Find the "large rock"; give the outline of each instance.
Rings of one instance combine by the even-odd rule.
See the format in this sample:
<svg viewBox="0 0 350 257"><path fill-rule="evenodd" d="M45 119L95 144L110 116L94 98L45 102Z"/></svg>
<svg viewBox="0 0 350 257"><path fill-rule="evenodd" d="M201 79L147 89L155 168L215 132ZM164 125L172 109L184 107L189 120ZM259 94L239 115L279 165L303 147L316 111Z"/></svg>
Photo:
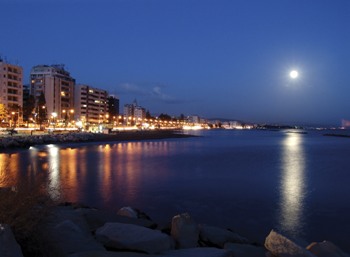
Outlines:
<svg viewBox="0 0 350 257"><path fill-rule="evenodd" d="M123 252L101 251L90 251L86 252L82 252L73 254L68 256L69 257L161 257L164 255L153 255L144 253L128 252Z"/></svg>
<svg viewBox="0 0 350 257"><path fill-rule="evenodd" d="M331 242L328 241L324 241L319 243L318 242L314 242L310 244L307 248L307 249L315 255L319 257L350 257L350 255L345 253L339 248Z"/></svg>
<svg viewBox="0 0 350 257"><path fill-rule="evenodd" d="M100 252L96 251L92 252L83 252L75 254L70 255L69 257L236 257L231 252L226 250L214 248L188 248L190 249L171 250L163 252L162 253L153 255L133 252L107 252L109 251L104 252Z"/></svg>
<svg viewBox="0 0 350 257"><path fill-rule="evenodd" d="M122 207L122 208L118 210L117 215L125 216L127 217L134 218L138 218L138 213L133 208L129 207Z"/></svg>
<svg viewBox="0 0 350 257"><path fill-rule="evenodd" d="M111 223L115 222L117 223L132 224L149 228L156 228L157 224L149 220L143 219L137 219L119 215L113 214L114 213L99 210L82 208L82 209L75 210L80 213L85 219L91 231L95 231L97 228L102 227L105 223L109 222Z"/></svg>
<svg viewBox="0 0 350 257"><path fill-rule="evenodd" d="M247 239L229 230L211 226L205 225L200 225L199 228L200 233L199 235L201 240L208 245L212 245L223 248L225 243L229 242L236 243L248 243Z"/></svg>
<svg viewBox="0 0 350 257"><path fill-rule="evenodd" d="M0 256L3 257L23 257L23 255L21 249L19 245L16 241L9 225L5 224L0 224Z"/></svg>
<svg viewBox="0 0 350 257"><path fill-rule="evenodd" d="M220 249L207 247L203 247L201 248L191 248L175 250L166 251L161 254L162 257L234 257L234 256L231 251Z"/></svg>
<svg viewBox="0 0 350 257"><path fill-rule="evenodd" d="M153 253L157 253L171 249L171 238L167 235L157 230L154 230L139 226L130 224L116 223L106 223L104 226L96 230L96 236L97 240L107 247L116 249L121 250L129 250L140 251L152 254Z"/></svg>
<svg viewBox="0 0 350 257"><path fill-rule="evenodd" d="M234 257L248 257L246 256L253 257L265 257L266 255L266 250L265 248L247 244L227 243L226 243L224 247L226 249L230 250L233 254Z"/></svg>
<svg viewBox="0 0 350 257"><path fill-rule="evenodd" d="M66 220L56 225L50 229L50 238L47 239L51 249L52 249L52 256L68 256L69 254L76 253L84 251L104 251L105 248L95 240L91 234L87 232L82 229L77 225L70 220Z"/></svg>
<svg viewBox="0 0 350 257"><path fill-rule="evenodd" d="M184 213L175 216L172 218L171 231L171 236L175 239L177 247L180 248L192 248L197 246L198 245L199 235L199 230L197 225L193 220L188 213Z"/></svg>
<svg viewBox="0 0 350 257"><path fill-rule="evenodd" d="M280 234L272 230L265 240L265 246L274 256L281 257L316 257L312 253L296 244L292 241Z"/></svg>
<svg viewBox="0 0 350 257"><path fill-rule="evenodd" d="M129 206L127 207L122 207L122 208L118 210L117 215L124 216L132 218L143 219L151 221L151 218L145 213L136 208L133 208Z"/></svg>

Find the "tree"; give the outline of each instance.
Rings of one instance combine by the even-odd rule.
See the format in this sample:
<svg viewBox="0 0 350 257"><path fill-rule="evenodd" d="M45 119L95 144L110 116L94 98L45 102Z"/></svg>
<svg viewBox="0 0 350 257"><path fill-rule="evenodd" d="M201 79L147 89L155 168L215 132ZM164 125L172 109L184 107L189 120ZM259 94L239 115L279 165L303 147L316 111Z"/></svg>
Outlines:
<svg viewBox="0 0 350 257"><path fill-rule="evenodd" d="M171 120L171 116L170 115L161 113L158 117L160 120L164 120L169 121Z"/></svg>
<svg viewBox="0 0 350 257"><path fill-rule="evenodd" d="M44 93L42 92L39 97L37 105L37 111L39 126L40 124L40 130L42 127L42 123L44 123L47 119L47 114L46 101Z"/></svg>
<svg viewBox="0 0 350 257"><path fill-rule="evenodd" d="M27 100L28 101L24 101L23 106L23 121L27 122L28 123L32 115L35 108L35 99L33 95L29 95L29 96Z"/></svg>
<svg viewBox="0 0 350 257"><path fill-rule="evenodd" d="M8 112L6 107L5 104L0 104L0 123L5 122L7 117Z"/></svg>
<svg viewBox="0 0 350 257"><path fill-rule="evenodd" d="M179 118L179 120L184 121L185 119L185 118L184 114L181 114Z"/></svg>
<svg viewBox="0 0 350 257"><path fill-rule="evenodd" d="M150 113L148 109L146 112L146 119L153 119L153 118Z"/></svg>
<svg viewBox="0 0 350 257"><path fill-rule="evenodd" d="M21 107L17 104L13 104L8 106L8 113L10 114L11 118L10 118L13 123L13 127L16 127L16 124L19 118L21 110Z"/></svg>

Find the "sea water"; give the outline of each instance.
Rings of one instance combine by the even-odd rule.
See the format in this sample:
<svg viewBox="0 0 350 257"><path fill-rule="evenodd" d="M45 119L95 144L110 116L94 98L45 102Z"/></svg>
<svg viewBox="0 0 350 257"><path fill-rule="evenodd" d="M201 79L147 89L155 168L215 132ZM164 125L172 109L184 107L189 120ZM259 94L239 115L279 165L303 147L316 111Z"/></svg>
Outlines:
<svg viewBox="0 0 350 257"><path fill-rule="evenodd" d="M124 206L131 206L146 212L153 220L164 225L171 221L171 217L179 213L188 212L196 222L229 228L254 241L262 244L271 229L281 232L304 246L313 241L330 240L350 253L350 138L332 137L323 136L323 131L306 131L286 130L276 131L254 130L212 130L196 132L197 137L133 142L88 143L40 146L16 152L0 154L1 168L17 180L30 181L33 177L44 174L53 197L61 196L67 201L78 202L91 206L115 211Z"/></svg>

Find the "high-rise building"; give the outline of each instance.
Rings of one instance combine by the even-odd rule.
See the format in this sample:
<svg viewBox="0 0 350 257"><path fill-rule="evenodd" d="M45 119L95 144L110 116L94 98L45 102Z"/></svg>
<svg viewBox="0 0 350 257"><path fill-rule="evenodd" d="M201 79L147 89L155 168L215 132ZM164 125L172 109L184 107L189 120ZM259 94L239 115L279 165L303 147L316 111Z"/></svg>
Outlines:
<svg viewBox="0 0 350 257"><path fill-rule="evenodd" d="M146 112L145 108L144 108L140 106L136 106L134 110L134 115L136 122L137 123L141 123L146 117Z"/></svg>
<svg viewBox="0 0 350 257"><path fill-rule="evenodd" d="M92 125L97 124L106 123L109 118L108 109L108 94L106 90L96 88L86 85L76 85L75 90L75 104L76 118L80 120L87 125Z"/></svg>
<svg viewBox="0 0 350 257"><path fill-rule="evenodd" d="M10 116L8 119L9 120L21 122L22 117L23 97L23 71L22 67L15 65L10 64L0 58L0 104L4 104L6 108L9 112Z"/></svg>
<svg viewBox="0 0 350 257"><path fill-rule="evenodd" d="M142 120L146 118L146 109L138 105L136 100L136 98L132 104L125 104L124 107L124 113L125 123L128 125L134 125L142 122Z"/></svg>
<svg viewBox="0 0 350 257"><path fill-rule="evenodd" d="M125 118L132 117L134 116L134 105L132 104L125 104L124 107L124 113L123 111Z"/></svg>
<svg viewBox="0 0 350 257"><path fill-rule="evenodd" d="M33 67L30 74L31 84L31 94L33 94L37 102L39 97L43 93L45 97L46 103L47 113L50 117L54 112L57 119L64 119L66 115L64 111L70 110L74 110L74 93L75 79L71 77L70 73L64 69L64 65L38 65Z"/></svg>
<svg viewBox="0 0 350 257"><path fill-rule="evenodd" d="M108 107L109 119L109 123L115 125L119 123L119 98L115 97L117 96L110 95L108 98Z"/></svg>

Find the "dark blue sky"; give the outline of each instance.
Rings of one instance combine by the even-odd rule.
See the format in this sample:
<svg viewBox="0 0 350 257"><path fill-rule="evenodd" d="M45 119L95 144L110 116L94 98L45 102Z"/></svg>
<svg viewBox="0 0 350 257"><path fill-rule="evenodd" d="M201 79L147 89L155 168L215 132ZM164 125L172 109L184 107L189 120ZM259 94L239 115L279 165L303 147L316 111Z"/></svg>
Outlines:
<svg viewBox="0 0 350 257"><path fill-rule="evenodd" d="M350 0L312 0L268 0L264 1L234 0L56 0L0 0L1 20L0 53L13 63L17 62L24 67L27 84L31 67L38 64L64 63L77 82L104 89L119 96L123 105L134 100L154 114L164 112L174 115L184 114L189 115L195 114L209 118L218 117L237 119L254 122L311 123L340 125L341 119L350 119ZM301 75L295 80L289 79L290 69L297 69Z"/></svg>

